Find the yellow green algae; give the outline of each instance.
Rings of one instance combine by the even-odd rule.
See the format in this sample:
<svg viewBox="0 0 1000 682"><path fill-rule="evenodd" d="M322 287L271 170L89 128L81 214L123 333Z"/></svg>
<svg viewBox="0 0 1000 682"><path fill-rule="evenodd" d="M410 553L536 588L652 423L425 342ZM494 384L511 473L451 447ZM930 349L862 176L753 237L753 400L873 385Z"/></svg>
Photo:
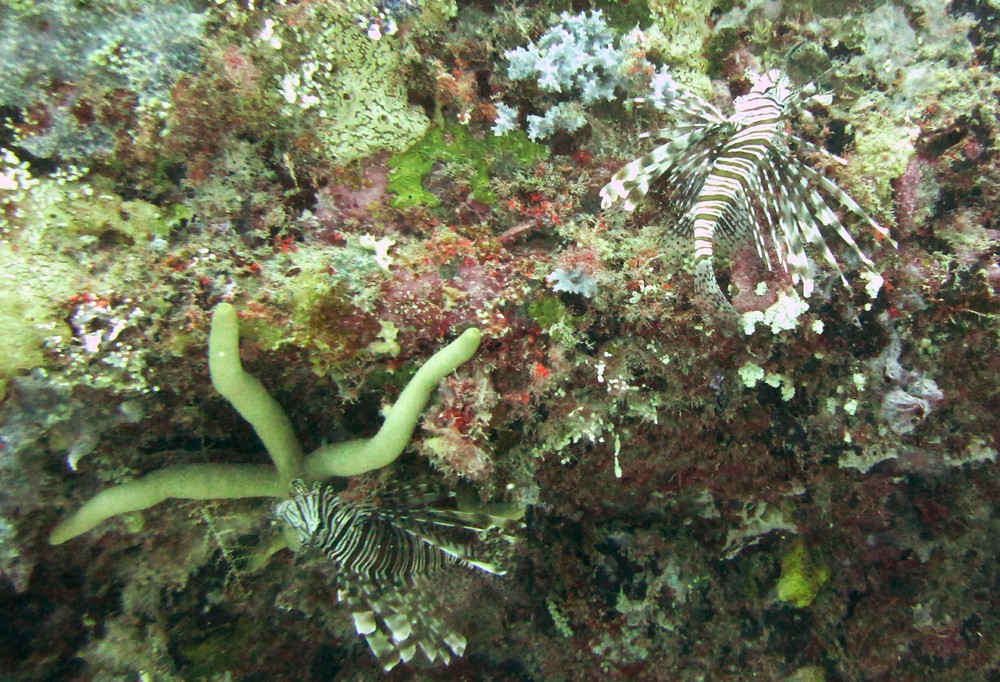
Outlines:
<svg viewBox="0 0 1000 682"><path fill-rule="evenodd" d="M798 608L804 608L811 605L825 585L829 582L831 575L830 570L818 550L807 545L804 539L796 537L781 558L781 572L776 585L777 598Z"/></svg>

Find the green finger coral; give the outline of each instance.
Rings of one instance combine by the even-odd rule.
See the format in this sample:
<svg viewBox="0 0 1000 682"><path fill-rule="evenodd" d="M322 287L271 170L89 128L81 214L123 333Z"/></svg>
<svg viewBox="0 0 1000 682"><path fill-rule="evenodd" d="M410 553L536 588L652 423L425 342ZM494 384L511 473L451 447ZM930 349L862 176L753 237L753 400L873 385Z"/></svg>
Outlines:
<svg viewBox="0 0 1000 682"><path fill-rule="evenodd" d="M93 497L71 516L57 525L50 535L50 543L58 545L89 531L114 516L145 509L171 498L188 499L226 499L256 497L281 497L287 494L292 480L304 477L308 481L317 481L336 476L353 476L389 465L403 452L411 437L421 413L441 380L475 355L482 333L476 328L469 329L428 359L417 371L388 413L381 428L373 437L324 446L305 457L287 415L259 381L243 369L238 352L239 334L237 313L231 304L221 303L214 312L209 340L209 363L213 385L253 427L270 455L274 466L222 464L199 464L170 467L102 491Z"/></svg>

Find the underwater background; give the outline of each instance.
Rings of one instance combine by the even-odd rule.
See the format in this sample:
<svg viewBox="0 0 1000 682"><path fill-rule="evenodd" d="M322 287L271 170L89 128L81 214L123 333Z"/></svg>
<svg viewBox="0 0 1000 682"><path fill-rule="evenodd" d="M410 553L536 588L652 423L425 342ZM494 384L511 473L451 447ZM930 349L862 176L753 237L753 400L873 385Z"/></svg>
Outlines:
<svg viewBox="0 0 1000 682"><path fill-rule="evenodd" d="M0 11L0 680L490 680L495 682L582 680L1000 680L1000 156L1000 63L997 0L654 0L500 3L445 0L7 1Z"/></svg>

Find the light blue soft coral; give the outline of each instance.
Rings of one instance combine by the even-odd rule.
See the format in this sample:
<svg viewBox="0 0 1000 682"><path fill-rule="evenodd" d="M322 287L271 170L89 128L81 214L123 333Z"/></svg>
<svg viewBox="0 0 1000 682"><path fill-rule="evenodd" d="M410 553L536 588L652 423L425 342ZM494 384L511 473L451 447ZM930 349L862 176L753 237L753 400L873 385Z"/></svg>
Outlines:
<svg viewBox="0 0 1000 682"><path fill-rule="evenodd" d="M514 81L535 79L541 92L560 94L564 100L553 105L542 115L531 114L527 117L529 137L533 140L550 136L559 130L573 132L586 124L582 106L614 98L616 89L626 81L625 66L628 60L628 49L623 45L616 46L614 35L598 11L573 15L563 12L558 23L553 26L536 42L507 51L508 75ZM501 135L512 127L512 108L501 104L498 108L498 119L493 131Z"/></svg>
<svg viewBox="0 0 1000 682"><path fill-rule="evenodd" d="M613 99L615 89L622 81L621 67L625 59L625 51L614 46L614 36L602 17L601 10L573 15L563 12L559 21L535 43L505 52L509 63L508 74L512 80L537 79L538 87L546 92L578 95L584 104Z"/></svg>
<svg viewBox="0 0 1000 682"><path fill-rule="evenodd" d="M546 277L546 281L553 283L553 291L579 294L587 298L593 297L598 287L597 280L582 268L578 267L571 270L567 270L563 268L558 268Z"/></svg>

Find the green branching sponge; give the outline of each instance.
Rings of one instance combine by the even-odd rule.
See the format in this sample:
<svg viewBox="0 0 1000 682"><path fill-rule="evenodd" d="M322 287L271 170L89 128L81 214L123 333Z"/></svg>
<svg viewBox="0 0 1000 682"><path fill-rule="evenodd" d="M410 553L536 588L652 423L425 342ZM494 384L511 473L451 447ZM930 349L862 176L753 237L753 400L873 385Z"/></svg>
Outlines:
<svg viewBox="0 0 1000 682"><path fill-rule="evenodd" d="M440 381L462 364L471 358L478 348L482 334L478 329L470 328L451 343L436 353L424 363L411 379L387 414L380 430L371 438L323 446L308 456L305 465L306 480L321 480L335 476L352 476L384 467L396 459L408 444L420 416Z"/></svg>
<svg viewBox="0 0 1000 682"><path fill-rule="evenodd" d="M301 477L303 453L291 423L283 409L258 380L243 369L239 354L239 335L238 320L235 308L227 303L222 303L214 310L208 346L210 375L213 385L220 394L229 401L241 416L251 424L273 461L279 477L286 489L293 479Z"/></svg>
<svg viewBox="0 0 1000 682"><path fill-rule="evenodd" d="M277 474L270 467L249 465L195 464L174 466L151 473L142 478L103 490L88 501L78 511L55 527L49 538L51 544L61 544L90 530L111 517L149 508L169 498L209 500L267 496L278 497L284 495L288 489L281 485Z"/></svg>
<svg viewBox="0 0 1000 682"><path fill-rule="evenodd" d="M474 355L482 335L478 329L469 329L426 361L416 373L387 414L384 424L373 438L325 446L305 457L287 415L259 381L243 369L239 356L239 332L236 311L229 303L222 303L214 311L209 340L209 363L213 385L254 428L272 459L274 467L231 464L198 464L169 467L100 492L52 531L49 543L58 545L89 531L111 517L148 508L171 498L203 500L287 496L291 480L302 478L310 482L337 476L351 476L387 466L403 452L428 401L441 380Z"/></svg>

